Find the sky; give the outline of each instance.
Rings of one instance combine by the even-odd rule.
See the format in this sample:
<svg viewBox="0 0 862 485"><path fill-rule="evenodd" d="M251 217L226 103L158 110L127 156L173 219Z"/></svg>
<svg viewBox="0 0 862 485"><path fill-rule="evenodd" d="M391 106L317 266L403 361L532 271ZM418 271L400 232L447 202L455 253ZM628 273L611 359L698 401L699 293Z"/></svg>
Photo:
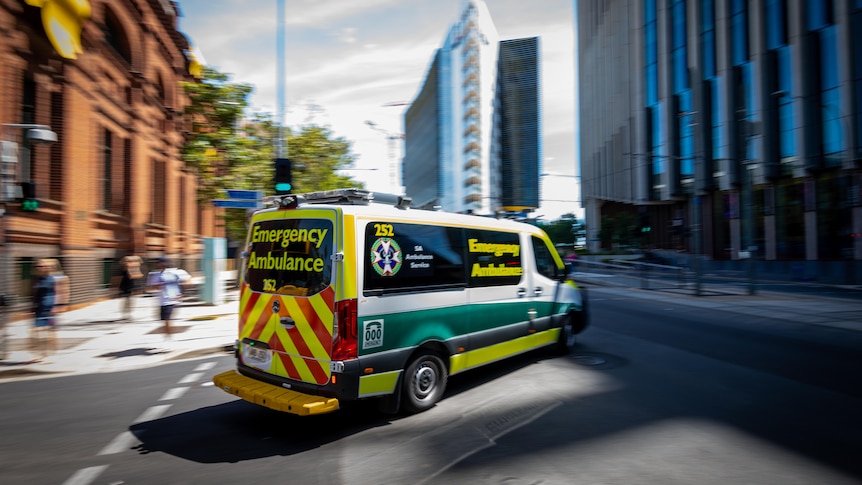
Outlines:
<svg viewBox="0 0 862 485"><path fill-rule="evenodd" d="M434 53L461 12L463 0L285 0L285 122L293 128L312 123L327 126L337 136L350 141L355 170L344 171L371 191L390 192L399 183L404 111L419 91ZM541 207L533 214L550 221L567 212L583 217L577 189L575 35L574 0L485 0L501 40L539 36L541 49L543 157ZM231 81L253 85L249 114L260 112L278 116L277 61L277 0L178 0L180 11L179 29L202 54L206 64L230 76Z"/></svg>

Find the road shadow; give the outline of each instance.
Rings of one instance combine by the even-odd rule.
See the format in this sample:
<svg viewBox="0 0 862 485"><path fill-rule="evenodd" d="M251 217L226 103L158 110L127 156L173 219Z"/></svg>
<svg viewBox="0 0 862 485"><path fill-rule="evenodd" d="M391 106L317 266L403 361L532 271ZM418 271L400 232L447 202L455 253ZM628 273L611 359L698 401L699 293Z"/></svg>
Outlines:
<svg viewBox="0 0 862 485"><path fill-rule="evenodd" d="M372 428L388 425L391 418L378 413L369 403L343 409L337 412L318 416L301 417L275 411L243 401L237 400L151 421L132 425L129 429L141 443L132 449L142 454L159 452L200 463L233 463L275 456L291 456L311 450Z"/></svg>
<svg viewBox="0 0 862 485"><path fill-rule="evenodd" d="M409 417L403 414L393 415L380 412L376 400L347 403L337 412L316 416L301 417L275 411L240 400L225 403L133 425L129 429L141 443L133 449L142 454L159 452L200 463L231 463L276 456L296 455L371 429L384 426ZM445 400L543 360L561 357L548 351L538 350L451 377L444 396Z"/></svg>
<svg viewBox="0 0 862 485"><path fill-rule="evenodd" d="M111 352L96 356L100 358L117 359L127 357L151 356L164 354L170 352L169 350L152 347L137 347L139 348L134 348Z"/></svg>

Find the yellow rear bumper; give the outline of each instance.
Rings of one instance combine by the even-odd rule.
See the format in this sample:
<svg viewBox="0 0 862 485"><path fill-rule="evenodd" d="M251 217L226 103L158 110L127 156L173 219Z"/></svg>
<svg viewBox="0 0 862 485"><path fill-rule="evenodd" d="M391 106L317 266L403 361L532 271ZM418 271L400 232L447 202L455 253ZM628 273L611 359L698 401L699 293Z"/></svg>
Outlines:
<svg viewBox="0 0 862 485"><path fill-rule="evenodd" d="M214 376L213 381L215 385L228 393L239 397L249 402L280 411L303 416L322 414L339 410L339 403L338 399L305 394L266 383L244 376L233 370Z"/></svg>

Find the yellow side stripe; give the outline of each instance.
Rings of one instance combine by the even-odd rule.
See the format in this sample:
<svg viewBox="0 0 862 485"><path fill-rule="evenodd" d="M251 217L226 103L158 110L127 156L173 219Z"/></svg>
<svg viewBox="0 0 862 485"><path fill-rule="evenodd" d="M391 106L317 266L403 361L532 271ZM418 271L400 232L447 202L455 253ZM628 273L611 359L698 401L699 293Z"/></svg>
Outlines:
<svg viewBox="0 0 862 485"><path fill-rule="evenodd" d="M454 374L492 362L535 349L557 341L559 336L560 328L555 328L486 347L450 356L450 376Z"/></svg>

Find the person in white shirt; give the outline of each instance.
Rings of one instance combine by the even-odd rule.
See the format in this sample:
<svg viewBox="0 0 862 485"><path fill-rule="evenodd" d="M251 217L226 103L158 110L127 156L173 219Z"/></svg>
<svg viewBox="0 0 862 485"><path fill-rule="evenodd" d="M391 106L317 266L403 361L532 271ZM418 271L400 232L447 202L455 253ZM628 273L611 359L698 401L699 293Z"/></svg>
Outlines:
<svg viewBox="0 0 862 485"><path fill-rule="evenodd" d="M182 296L182 289L181 285L191 277L185 270L173 267L170 267L168 258L161 256L158 260L158 270L150 273L148 276L148 286L158 288L159 292L160 318L164 323L164 331L166 339L171 339L171 322L175 306L180 300Z"/></svg>

